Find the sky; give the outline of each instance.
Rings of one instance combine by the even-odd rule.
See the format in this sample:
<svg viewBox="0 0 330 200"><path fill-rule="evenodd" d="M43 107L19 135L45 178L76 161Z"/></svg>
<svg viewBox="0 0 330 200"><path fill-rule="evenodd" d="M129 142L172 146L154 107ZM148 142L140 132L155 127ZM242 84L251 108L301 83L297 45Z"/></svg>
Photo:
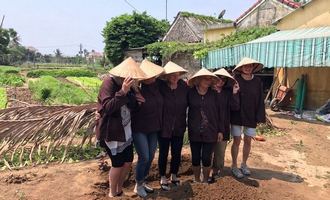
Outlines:
<svg viewBox="0 0 330 200"><path fill-rule="evenodd" d="M20 36L22 45L35 47L40 52L44 54L53 54L58 47L64 55L75 55L78 53L80 44L89 51L94 50L102 53L104 47L102 31L106 24L111 18L127 13L132 13L133 9L130 4L139 12L145 11L150 15L158 19L166 19L166 0L68 0L0 0L0 21L5 14L3 28L14 28ZM234 20L258 0L167 0L167 19L172 22L179 11L185 11L212 16L217 16L223 9L227 9L224 18Z"/></svg>

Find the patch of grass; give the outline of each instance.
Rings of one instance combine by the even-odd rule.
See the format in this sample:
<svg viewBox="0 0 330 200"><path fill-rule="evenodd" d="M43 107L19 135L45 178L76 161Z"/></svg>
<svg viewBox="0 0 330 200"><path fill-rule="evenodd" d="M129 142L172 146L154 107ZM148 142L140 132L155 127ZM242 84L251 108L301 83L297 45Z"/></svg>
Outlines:
<svg viewBox="0 0 330 200"><path fill-rule="evenodd" d="M59 82L56 78L49 76L44 76L37 80L29 81L29 88L32 92L35 98L48 104L73 104L77 105L96 101L96 98L90 96L82 89L78 87L71 84Z"/></svg>
<svg viewBox="0 0 330 200"><path fill-rule="evenodd" d="M297 125L297 122L292 120L289 122L293 125Z"/></svg>
<svg viewBox="0 0 330 200"><path fill-rule="evenodd" d="M27 73L27 77L33 78L37 78L43 76L61 77L65 78L66 77L72 76L77 77L96 77L97 75L96 73L90 70L84 69L51 69L47 70L45 69L41 69L39 70L34 70L30 71Z"/></svg>
<svg viewBox="0 0 330 200"><path fill-rule="evenodd" d="M7 99L6 90L5 88L0 88L0 109L2 109L6 108L7 103Z"/></svg>
<svg viewBox="0 0 330 200"><path fill-rule="evenodd" d="M0 86L10 86L19 87L23 85L25 81L25 79L21 76L17 74L9 73L1 73L0 71Z"/></svg>
<svg viewBox="0 0 330 200"><path fill-rule="evenodd" d="M99 78L95 77L69 77L65 78L68 79L70 81L87 88L99 88L102 82Z"/></svg>
<svg viewBox="0 0 330 200"><path fill-rule="evenodd" d="M66 79L78 85L79 85L86 90L86 91L93 99L97 99L97 98L101 84L102 84L102 82L99 78L95 77L67 77Z"/></svg>
<svg viewBox="0 0 330 200"><path fill-rule="evenodd" d="M285 134L284 131L280 130L277 129L266 124L261 124L257 126L256 131L258 135L275 136L281 136Z"/></svg>
<svg viewBox="0 0 330 200"><path fill-rule="evenodd" d="M1 66L0 64L0 73L19 73L20 69L21 68L10 66Z"/></svg>

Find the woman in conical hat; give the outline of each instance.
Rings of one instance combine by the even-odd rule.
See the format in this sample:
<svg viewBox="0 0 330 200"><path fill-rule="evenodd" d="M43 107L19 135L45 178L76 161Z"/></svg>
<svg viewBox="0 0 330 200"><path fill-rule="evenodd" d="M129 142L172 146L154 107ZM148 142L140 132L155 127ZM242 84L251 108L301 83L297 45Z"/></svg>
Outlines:
<svg viewBox="0 0 330 200"><path fill-rule="evenodd" d="M157 146L157 134L161 131L162 123L162 115L163 99L161 94L159 90L158 84L155 79L163 73L163 68L147 60L143 60L139 68L146 74L146 79L142 81L140 90L141 94L145 99L145 101L133 115L132 120L133 140L136 151L138 155L138 159L136 167L136 184L134 190L139 196L143 198L147 196L147 193L153 192L153 188L147 185L145 181L149 171Z"/></svg>
<svg viewBox="0 0 330 200"><path fill-rule="evenodd" d="M100 145L106 150L111 160L112 166L109 173L109 180L110 188L109 197L113 197L122 195L122 189L124 178L130 169L133 158L133 152L131 120L131 111L137 107L139 101L143 101L142 97L135 94L131 89L134 79L145 79L146 75L139 67L132 58L128 58L110 71L111 76L107 76L103 81L98 96L98 106L97 110L101 118L96 123L96 136L98 141L100 141Z"/></svg>
<svg viewBox="0 0 330 200"><path fill-rule="evenodd" d="M240 87L240 109L237 111L232 111L231 116L231 133L233 137L234 141L232 147L232 172L235 177L240 178L244 177L244 175L250 175L251 173L246 163L249 156L250 151L251 147L251 139L256 136L256 127L258 123L265 123L265 107L263 97L263 92L262 81L252 73L262 70L263 65L259 62L249 58L243 58L241 62L235 67L234 71L236 74L235 79L238 83ZM243 159L240 168L238 168L237 163L238 152L242 134L244 134Z"/></svg>
<svg viewBox="0 0 330 200"><path fill-rule="evenodd" d="M239 95L238 93L239 87L234 78L223 68L222 68L212 73L220 78L218 80L213 86L213 89L218 93L218 97L221 102L224 119L224 128L225 128L223 137L223 141L217 142L215 146L212 169L210 173L210 176L208 180L209 183L213 183L223 172L224 166L225 152L227 144L230 138L230 112L233 110L239 110Z"/></svg>
<svg viewBox="0 0 330 200"><path fill-rule="evenodd" d="M161 178L160 183L161 188L166 191L170 189L170 182L174 185L179 185L180 183L177 175L181 161L181 153L183 142L183 138L186 127L187 100L187 96L189 88L186 83L186 82L181 79L181 76L187 73L187 70L176 64L170 61L164 66L164 72L161 79L159 81L159 88L164 100L163 111L163 123L161 132L158 136L159 148L159 152L158 165L159 173ZM166 175L167 159L169 151L169 146L171 146L171 154L170 175L171 173L170 181L167 180Z"/></svg>
<svg viewBox="0 0 330 200"><path fill-rule="evenodd" d="M189 109L188 114L188 131L192 157L192 165L195 178L195 181L200 182L201 167L203 167L203 182L207 182L211 165L212 154L215 144L223 139L224 126L220 103L217 97L217 93L211 89L213 82L217 80L217 76L206 69L202 68L187 81L192 87L188 93L188 105Z"/></svg>

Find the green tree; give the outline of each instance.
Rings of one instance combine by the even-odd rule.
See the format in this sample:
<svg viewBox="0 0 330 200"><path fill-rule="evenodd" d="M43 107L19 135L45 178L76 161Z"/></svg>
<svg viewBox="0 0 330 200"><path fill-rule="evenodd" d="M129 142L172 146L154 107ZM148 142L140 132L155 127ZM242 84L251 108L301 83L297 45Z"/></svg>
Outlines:
<svg viewBox="0 0 330 200"><path fill-rule="evenodd" d="M111 19L111 21L108 21L102 33L104 38L105 46L105 53L109 60L115 65L119 63L123 60L124 56L124 51L130 48L142 47L146 45L154 42L158 40L165 34L169 27L169 23L164 20L158 20L150 16L144 11L142 14L134 12L131 14L125 14Z"/></svg>

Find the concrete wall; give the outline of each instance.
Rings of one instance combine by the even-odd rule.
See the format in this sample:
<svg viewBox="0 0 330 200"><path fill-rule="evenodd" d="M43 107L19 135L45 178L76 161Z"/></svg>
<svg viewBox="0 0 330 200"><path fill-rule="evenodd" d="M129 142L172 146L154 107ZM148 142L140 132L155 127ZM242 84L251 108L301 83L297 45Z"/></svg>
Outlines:
<svg viewBox="0 0 330 200"><path fill-rule="evenodd" d="M201 69L201 65L199 60L195 59L192 54L188 53L176 53L175 55L171 55L173 56L169 59L164 59L162 60L164 66L168 61L171 61L188 70L188 72L186 76L189 77Z"/></svg>
<svg viewBox="0 0 330 200"><path fill-rule="evenodd" d="M266 1L241 21L237 24L237 28L246 28L258 26L268 26L272 24L272 23L285 16L291 12L293 11L293 9L275 0L266 0Z"/></svg>
<svg viewBox="0 0 330 200"><path fill-rule="evenodd" d="M199 42L195 35L194 37L194 33L190 28L186 22L184 17L180 17L170 30L167 35L164 41L174 41L192 43Z"/></svg>
<svg viewBox="0 0 330 200"><path fill-rule="evenodd" d="M219 40L228 35L232 34L236 29L233 27L227 27L229 28L214 29L206 30L204 33L204 42L211 42Z"/></svg>
<svg viewBox="0 0 330 200"><path fill-rule="evenodd" d="M137 62L142 62L143 58L143 54L142 50L127 50L125 53L125 57L131 57Z"/></svg>
<svg viewBox="0 0 330 200"><path fill-rule="evenodd" d="M301 28L309 28L325 26L330 26L330 0L313 0L313 1L303 7L298 9L279 21L276 26L279 30L285 30Z"/></svg>
<svg viewBox="0 0 330 200"><path fill-rule="evenodd" d="M295 81L300 78L302 74L307 74L307 90L305 98L305 109L312 109L314 110L325 104L328 99L330 99L330 83L329 79L330 75L330 67L298 67L294 68L287 68L287 83L289 87L292 87ZM283 80L284 76L283 70L281 70L279 74L279 78L275 81L274 88L273 93L278 85ZM274 69L274 75L276 75L279 68ZM293 106L295 101L293 97ZM295 88L298 87L296 83Z"/></svg>

